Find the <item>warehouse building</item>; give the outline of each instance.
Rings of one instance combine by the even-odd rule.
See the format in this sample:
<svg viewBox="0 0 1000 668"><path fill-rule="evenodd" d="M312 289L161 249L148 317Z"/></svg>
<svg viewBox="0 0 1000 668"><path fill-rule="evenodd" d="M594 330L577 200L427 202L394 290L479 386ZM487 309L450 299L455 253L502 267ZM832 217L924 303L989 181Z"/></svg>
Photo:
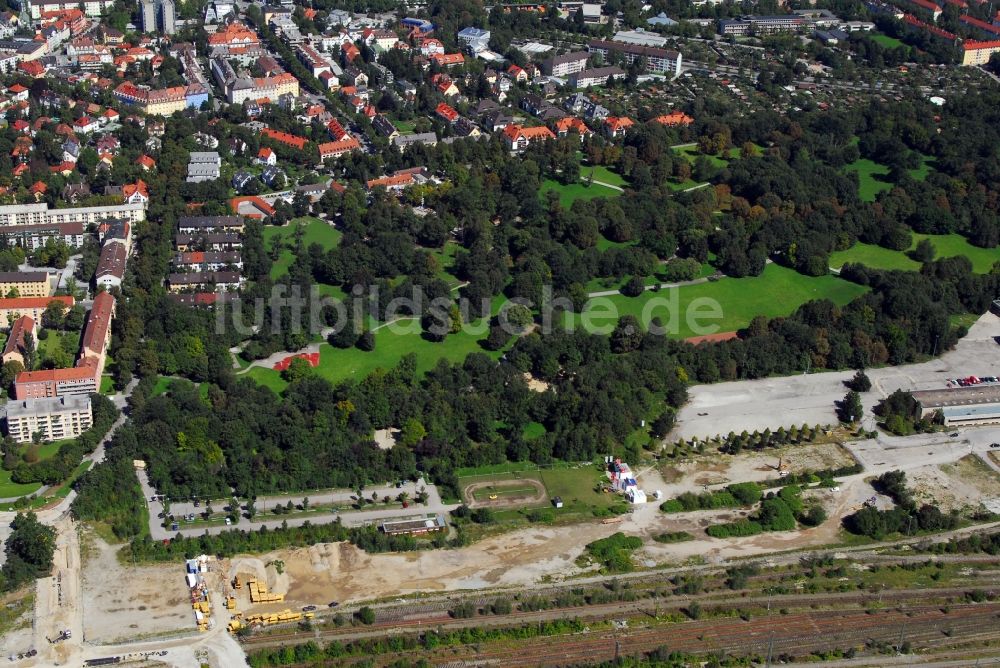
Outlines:
<svg viewBox="0 0 1000 668"><path fill-rule="evenodd" d="M1000 424L1000 385L977 385L977 386L940 390L915 391L911 394L920 406L922 416L930 416L940 411L944 417L944 423L949 426L965 426L995 424Z"/></svg>
<svg viewBox="0 0 1000 668"><path fill-rule="evenodd" d="M433 517L402 520L384 521L380 527L383 532L388 535L415 535L429 533L435 531L447 529L447 525L443 515L439 514Z"/></svg>

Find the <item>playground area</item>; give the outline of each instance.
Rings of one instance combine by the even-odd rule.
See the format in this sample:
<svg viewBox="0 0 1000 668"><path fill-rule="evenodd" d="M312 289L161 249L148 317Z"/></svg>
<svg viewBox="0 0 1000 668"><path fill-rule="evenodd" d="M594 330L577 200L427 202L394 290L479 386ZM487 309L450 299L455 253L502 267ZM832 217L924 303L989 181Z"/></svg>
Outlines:
<svg viewBox="0 0 1000 668"><path fill-rule="evenodd" d="M285 358L276 363L272 368L276 371L282 371L286 370L294 359L303 359L307 361L311 367L315 368L318 367L320 360L320 352L314 352L312 353L301 353L296 355L292 355Z"/></svg>

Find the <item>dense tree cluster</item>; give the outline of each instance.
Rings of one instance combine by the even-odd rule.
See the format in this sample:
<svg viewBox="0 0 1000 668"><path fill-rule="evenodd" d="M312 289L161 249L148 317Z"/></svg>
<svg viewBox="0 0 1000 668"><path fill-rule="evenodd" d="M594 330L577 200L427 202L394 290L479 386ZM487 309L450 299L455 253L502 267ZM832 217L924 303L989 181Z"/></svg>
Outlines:
<svg viewBox="0 0 1000 668"><path fill-rule="evenodd" d="M936 506L926 504L919 507L906 487L906 477L904 472L896 470L888 472L878 477L873 483L873 487L878 491L892 498L896 506L889 510L881 510L872 506L866 506L843 519L843 526L852 533L880 540L886 536L895 533L911 535L921 532L943 531L955 528L960 520L955 514L945 514Z"/></svg>
<svg viewBox="0 0 1000 668"><path fill-rule="evenodd" d="M19 512L10 526L11 532L4 544L5 562L0 570L0 591L11 591L34 579L48 575L51 569L55 546L55 530L40 523L34 513L23 514Z"/></svg>

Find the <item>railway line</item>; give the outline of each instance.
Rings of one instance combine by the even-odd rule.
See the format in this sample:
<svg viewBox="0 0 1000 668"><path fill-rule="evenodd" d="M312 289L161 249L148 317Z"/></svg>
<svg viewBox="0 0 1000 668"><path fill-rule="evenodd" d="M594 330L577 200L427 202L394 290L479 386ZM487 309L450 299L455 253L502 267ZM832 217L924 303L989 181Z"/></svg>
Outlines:
<svg viewBox="0 0 1000 668"><path fill-rule="evenodd" d="M415 632L434 630L452 631L470 627L507 627L570 618L595 621L634 616L656 617L663 613L678 612L696 603L706 611L747 611L759 618L758 611L787 609L792 610L823 606L871 606L880 604L886 607L916 600L925 604L934 601L943 605L969 591L969 587L944 587L931 590L887 590L881 593L853 592L808 595L752 596L741 597L733 591L728 599L689 596L657 601L645 600L565 607L495 616L480 616L464 619L451 618L446 610L440 610L418 615L410 614L408 618L395 620L381 619L369 627L320 629L310 632L295 631L263 634L244 638L244 644L249 648L260 648L318 639L345 642L383 636L388 633ZM779 617L787 620L787 614Z"/></svg>
<svg viewBox="0 0 1000 668"><path fill-rule="evenodd" d="M906 609L895 608L872 613L864 611L811 611L745 619L736 617L665 624L650 623L636 628L607 628L575 634L493 641L428 650L421 648L379 655L375 665L386 665L398 659L414 660L417 655L433 664L446 666L497 665L518 667L560 665L611 660L618 656L647 654L659 648L696 654L718 653L760 657L805 656L814 651L855 648L873 655L887 651L893 654L900 643L909 643L916 649L944 648L1000 639L1000 603L954 605L946 612L939 606L921 605Z"/></svg>

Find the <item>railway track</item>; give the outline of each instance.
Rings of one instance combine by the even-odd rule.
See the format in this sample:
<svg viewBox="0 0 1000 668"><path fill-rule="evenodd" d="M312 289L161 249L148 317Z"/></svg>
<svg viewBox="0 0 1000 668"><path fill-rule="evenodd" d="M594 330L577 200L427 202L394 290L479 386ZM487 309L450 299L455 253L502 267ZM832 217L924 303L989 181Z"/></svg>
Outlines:
<svg viewBox="0 0 1000 668"><path fill-rule="evenodd" d="M888 645L909 641L916 649L1000 638L1000 628L997 624L1000 607L999 603L955 606L946 614L937 606L923 606L907 611L888 610L873 614L857 611L832 614L817 612L774 616L746 621L737 618L708 620L652 628L612 630L581 634L489 643L430 652L421 657L436 665L455 666L485 665L520 666L549 666L612 660L617 656L646 654L659 648L701 654L721 652L746 656L804 655L816 650L843 649L877 643ZM381 656L377 663L390 663L403 654ZM406 653L411 660L417 650Z"/></svg>
<svg viewBox="0 0 1000 668"><path fill-rule="evenodd" d="M434 630L456 630L468 627L509 626L575 617L581 619L604 619L634 615L652 616L659 612L678 611L696 602L705 610L763 609L768 606L776 611L783 607L800 609L819 605L876 605L881 598L881 606L914 600L926 602L930 599L942 601L965 594L971 587L947 587L930 590L888 590L880 594L868 592L851 592L808 595L796 594L765 596L729 597L725 600L706 597L673 597L667 600L641 599L637 601L565 607L495 616L480 616L464 619L450 617L447 609L437 609L426 612L410 612L405 617L380 619L372 626L323 629L311 632L297 631L261 634L243 639L246 646L264 647L314 639L348 641L381 636L392 632ZM496 597L484 598L479 605L485 605Z"/></svg>

